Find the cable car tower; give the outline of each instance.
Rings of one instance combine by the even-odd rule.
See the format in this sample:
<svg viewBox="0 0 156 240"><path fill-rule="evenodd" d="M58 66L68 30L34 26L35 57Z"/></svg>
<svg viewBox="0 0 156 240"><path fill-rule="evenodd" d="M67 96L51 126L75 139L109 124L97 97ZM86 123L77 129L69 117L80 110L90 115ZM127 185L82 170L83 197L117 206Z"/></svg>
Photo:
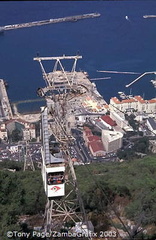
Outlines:
<svg viewBox="0 0 156 240"><path fill-rule="evenodd" d="M24 158L24 171L28 170L29 169L33 171L35 171L34 163L33 162L30 152L30 150L28 150L28 143L26 142Z"/></svg>
<svg viewBox="0 0 156 240"><path fill-rule="evenodd" d="M24 161L24 166L23 171L30 170L35 171L35 169L33 161L30 153L29 146L29 145L27 141L25 143L18 146L19 152L19 161Z"/></svg>
<svg viewBox="0 0 156 240"><path fill-rule="evenodd" d="M39 62L46 85L46 87L38 89L38 95L45 98L47 105L41 108L41 121L42 143L42 147L41 151L42 157L42 175L46 196L47 194L47 202L45 210L45 220L44 229L46 232L55 231L59 231L68 224L74 225L78 222L84 224L88 224L82 200L81 198L73 165L70 154L68 150L70 145L73 143L74 139L71 134L70 123L68 119L69 114L71 114L71 110L70 101L79 97L83 94L87 92L87 86L80 81L79 77L82 72L75 72L77 60L82 58L82 56L66 56L64 55L60 57L37 57L33 59ZM53 71L49 73L46 72L42 62L42 61L55 60ZM65 70L62 64L62 60L74 60L74 62L71 71L65 71ZM52 140L50 140L50 136L52 136Z"/></svg>

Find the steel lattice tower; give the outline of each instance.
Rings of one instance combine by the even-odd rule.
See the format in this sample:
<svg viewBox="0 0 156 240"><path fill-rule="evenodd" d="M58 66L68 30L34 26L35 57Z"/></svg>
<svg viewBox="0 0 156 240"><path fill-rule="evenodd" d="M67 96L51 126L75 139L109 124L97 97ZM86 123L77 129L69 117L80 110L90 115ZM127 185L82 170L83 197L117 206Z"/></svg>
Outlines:
<svg viewBox="0 0 156 240"><path fill-rule="evenodd" d="M69 104L71 99L76 98L87 92L87 84L84 84L82 81L78 82L77 72L75 71L76 67L77 60L82 58L82 56L67 56L63 55L62 57L38 57L33 59L39 62L46 85L46 87L38 89L38 95L45 98L47 103L46 107L42 107L41 112L41 117L42 141L43 151L42 158L45 162L47 157L48 160L50 150L49 147L49 141L48 137L51 133L59 143L62 155L66 162L65 181L66 188L68 188L68 193L63 197L56 199L57 198L48 199L47 197L47 202L45 210L45 223L44 227L45 231L49 232L54 230L58 231L59 230L68 223L72 223L74 226L76 222L88 223L86 216L85 211L78 187L76 176L71 158L69 151L69 147L74 140L70 130L70 125L68 121L68 117L70 105ZM46 60L54 60L55 62L54 67L52 72L46 73L45 69L42 62ZM61 61L69 59L74 60L74 63L70 72L65 71Z"/></svg>

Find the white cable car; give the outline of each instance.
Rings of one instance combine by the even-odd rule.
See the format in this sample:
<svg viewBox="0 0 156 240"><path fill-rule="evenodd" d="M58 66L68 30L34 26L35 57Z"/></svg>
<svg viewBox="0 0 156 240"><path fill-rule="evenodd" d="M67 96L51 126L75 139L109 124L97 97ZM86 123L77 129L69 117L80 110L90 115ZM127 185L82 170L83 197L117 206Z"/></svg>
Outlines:
<svg viewBox="0 0 156 240"><path fill-rule="evenodd" d="M56 158L51 155L52 159L51 163L47 165L43 165L42 168L42 174L44 186L45 192L48 198L59 197L61 197L65 195L65 164L64 159L60 158Z"/></svg>
<svg viewBox="0 0 156 240"><path fill-rule="evenodd" d="M65 195L65 185L64 181L65 175L65 163L64 159L61 158L61 154L58 145L58 143L54 141L51 142L49 138L48 123L47 108L41 107L42 112L41 116L42 124L42 146L41 150L42 160L42 175L45 192L48 198L59 197L61 197Z"/></svg>

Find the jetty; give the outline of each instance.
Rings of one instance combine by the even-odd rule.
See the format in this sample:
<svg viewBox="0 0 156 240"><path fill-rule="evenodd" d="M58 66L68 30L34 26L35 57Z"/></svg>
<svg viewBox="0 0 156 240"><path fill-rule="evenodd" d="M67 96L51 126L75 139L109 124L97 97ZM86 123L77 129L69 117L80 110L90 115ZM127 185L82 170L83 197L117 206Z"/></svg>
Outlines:
<svg viewBox="0 0 156 240"><path fill-rule="evenodd" d="M44 25L57 23L68 22L76 22L76 21L85 19L89 18L93 18L100 17L101 14L99 13L88 13L90 14L85 14L72 16L60 18L44 20L31 22L26 23L22 23L9 25L1 26L0 29L2 31L17 29L22 28L26 28L31 27Z"/></svg>
<svg viewBox="0 0 156 240"><path fill-rule="evenodd" d="M156 16L156 15L144 15L143 18L155 18Z"/></svg>

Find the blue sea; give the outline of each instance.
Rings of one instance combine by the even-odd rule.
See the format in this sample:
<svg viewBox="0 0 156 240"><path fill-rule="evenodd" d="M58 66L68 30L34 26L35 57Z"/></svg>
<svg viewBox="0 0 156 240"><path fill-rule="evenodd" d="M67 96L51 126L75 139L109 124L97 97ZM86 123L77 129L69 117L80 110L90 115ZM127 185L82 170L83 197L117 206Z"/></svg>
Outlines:
<svg viewBox="0 0 156 240"><path fill-rule="evenodd" d="M0 26L18 23L20 23L77 15L88 13L97 12L101 14L100 18L87 19L75 22L60 23L29 28L6 31L3 35L0 35L0 78L5 79L9 85L8 93L11 101L37 98L36 91L38 87L44 87L45 85L38 62L32 61L38 52L42 56L49 56L74 55L78 53L84 57L78 61L77 70L83 70L89 73L90 78L94 78L111 77L111 79L96 81L97 88L107 102L113 96L117 96L119 91L123 91L128 94L130 93L142 95L146 100L156 96L156 92L150 80L155 78L154 74L145 76L129 88L124 87L140 75L116 74L101 73L96 70L129 71L141 73L148 71L156 71L156 18L144 19L142 15L151 15L156 14L156 1L139 1L134 1L38 1L0 1ZM66 70L70 70L72 62L63 62ZM52 70L53 66L53 62L46 65L48 71ZM128 19L124 18L128 15Z"/></svg>

